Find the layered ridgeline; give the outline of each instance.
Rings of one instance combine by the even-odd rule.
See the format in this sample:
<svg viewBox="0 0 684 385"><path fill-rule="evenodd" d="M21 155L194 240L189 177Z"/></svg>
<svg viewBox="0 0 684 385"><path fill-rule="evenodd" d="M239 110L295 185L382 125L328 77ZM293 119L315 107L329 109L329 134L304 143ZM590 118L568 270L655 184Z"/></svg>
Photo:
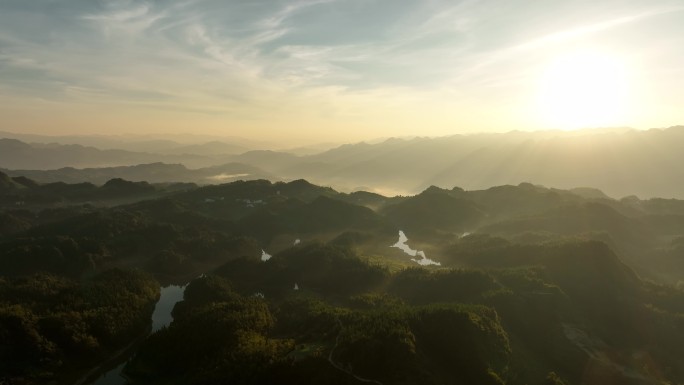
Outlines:
<svg viewBox="0 0 684 385"><path fill-rule="evenodd" d="M595 189L558 190L527 184L499 186L481 190L429 188L417 195L389 197L367 192L343 193L300 180L292 182L244 181L212 186L163 185L113 180L101 186L82 184L41 184L25 177L0 175L0 378L9 383L68 383L145 334L159 282L188 284L184 299L173 309L174 322L145 339L122 371L132 384L378 383L383 384L646 384L683 382L684 294L677 283L684 272L684 201L630 197L616 200Z"/></svg>
<svg viewBox="0 0 684 385"><path fill-rule="evenodd" d="M283 151L265 151L262 144L249 147L214 141L196 145L185 145L153 142L124 146L130 150L116 152L111 146L124 144L114 141L108 147L104 138L87 142L108 148L102 149L77 145L26 143L8 139L0 140L0 169L12 176L26 176L42 182L63 181L101 183L113 178L153 182L190 182L202 184L215 184L240 179L291 179L302 178L343 191L363 190L394 194L415 194L433 185L445 188L457 186L470 190L487 188L491 186L529 182L565 189L581 186L593 186L615 197L634 195L641 197L684 198L684 151L684 126L642 131L628 129L534 132L513 132L502 134L457 135L437 138L390 139L376 143L347 144L325 151L303 156L301 150ZM46 140L44 136L24 139ZM147 152L133 152L133 148Z"/></svg>

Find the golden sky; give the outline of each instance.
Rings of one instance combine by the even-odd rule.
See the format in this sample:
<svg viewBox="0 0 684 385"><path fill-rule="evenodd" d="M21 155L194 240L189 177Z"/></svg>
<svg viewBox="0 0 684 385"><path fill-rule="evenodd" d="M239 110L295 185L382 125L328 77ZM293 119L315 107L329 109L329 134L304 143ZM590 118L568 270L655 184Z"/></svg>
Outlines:
<svg viewBox="0 0 684 385"><path fill-rule="evenodd" d="M664 127L684 123L684 6L681 1L559 1L431 1L385 0L229 1L207 0L165 1L128 1L55 0L49 1L0 1L0 131L48 134L196 133L298 142L349 141L391 136L438 135L477 132L615 126L641 128Z"/></svg>

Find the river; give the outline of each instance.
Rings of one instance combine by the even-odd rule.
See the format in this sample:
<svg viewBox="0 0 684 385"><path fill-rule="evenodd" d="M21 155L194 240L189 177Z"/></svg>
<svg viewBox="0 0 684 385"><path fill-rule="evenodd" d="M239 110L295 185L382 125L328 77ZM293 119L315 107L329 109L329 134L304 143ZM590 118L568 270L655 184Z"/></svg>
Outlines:
<svg viewBox="0 0 684 385"><path fill-rule="evenodd" d="M160 297L155 306L152 316L152 328L151 332L155 332L170 324L173 318L171 313L175 304L183 299L185 286L172 285L161 288ZM114 368L107 371L94 381L89 383L92 385L122 385L126 384L126 379L120 375L128 360L136 353L132 350L126 357L122 357L123 361Z"/></svg>

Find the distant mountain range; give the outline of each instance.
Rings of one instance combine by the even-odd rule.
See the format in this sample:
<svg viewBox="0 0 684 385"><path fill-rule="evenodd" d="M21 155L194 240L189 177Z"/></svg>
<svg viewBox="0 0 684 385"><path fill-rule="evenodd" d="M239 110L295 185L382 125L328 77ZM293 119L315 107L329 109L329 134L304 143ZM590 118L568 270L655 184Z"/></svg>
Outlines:
<svg viewBox="0 0 684 385"><path fill-rule="evenodd" d="M299 176L320 183L346 187L367 186L377 191L415 193L433 185L447 188L458 186L467 189L478 189L493 185L528 182L559 188L590 186L598 187L609 195L618 197L630 194L646 197L684 197L684 150L684 126L662 130L611 132L555 132L533 133L513 132L505 134L463 135L438 138L417 138L409 140L392 139L376 144L362 143L342 146L323 153L307 157L295 163L268 166L262 162L261 167L285 178Z"/></svg>
<svg viewBox="0 0 684 385"><path fill-rule="evenodd" d="M146 134L137 135L133 134L99 135L53 135L23 134L14 132L0 131L0 138L14 139L29 143L79 144L85 146L95 147L101 149L119 149L137 152L150 152L154 153L168 151L187 146L219 142L241 149L240 152L260 148L270 148L273 143L246 139L241 137L192 134L166 134L162 135Z"/></svg>
<svg viewBox="0 0 684 385"><path fill-rule="evenodd" d="M2 170L8 175L14 177L23 176L42 183L52 183L56 182L77 183L86 182L96 184L103 184L107 181L114 178L121 178L132 181L148 181L152 183L162 183L187 182L201 184L211 184L224 183L236 180L245 180L260 179L279 180L276 176L254 166L234 162L222 165L195 169L189 169L181 164L154 163L125 166L77 169L68 167L52 170Z"/></svg>
<svg viewBox="0 0 684 385"><path fill-rule="evenodd" d="M200 164L211 162L207 157L196 155L166 155L120 150L101 150L97 148L75 144L68 145L56 144L30 144L14 139L0 139L0 164L2 168L17 169L52 169L64 167L104 167L130 165L162 161L170 163Z"/></svg>
<svg viewBox="0 0 684 385"><path fill-rule="evenodd" d="M200 144L174 146L166 142L157 142L156 152L141 152L59 144L29 144L13 139L0 139L0 168L11 176L26 175L40 182L62 180L98 183L117 177L135 180L217 183L235 179L211 178L223 174L247 178L292 179L305 178L319 184L328 185L344 191L365 190L389 194L414 194L432 185L447 188L457 186L468 190L484 188L493 185L529 183L567 189L593 185L614 198L634 194L640 197L684 197L684 151L684 126L644 131L626 129L604 130L529 132L513 132L502 134L457 135L437 138L390 139L374 144L364 143L348 144L311 155L297 155L290 152L250 149L239 144L211 141ZM117 167L140 165L136 168Z"/></svg>

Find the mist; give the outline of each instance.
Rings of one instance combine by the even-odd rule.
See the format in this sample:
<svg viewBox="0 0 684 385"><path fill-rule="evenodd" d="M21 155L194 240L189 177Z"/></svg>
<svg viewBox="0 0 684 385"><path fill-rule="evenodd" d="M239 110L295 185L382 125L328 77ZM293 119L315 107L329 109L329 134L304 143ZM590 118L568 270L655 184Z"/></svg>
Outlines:
<svg viewBox="0 0 684 385"><path fill-rule="evenodd" d="M684 163L684 154L678 149L684 138L684 126L667 128L644 131L623 128L575 131L513 132L501 134L480 134L437 137L396 138L373 142L350 143L312 152L269 148L263 143L251 143L243 141L207 142L189 146L160 138L147 143L136 142L136 150L114 148L122 142L104 137L97 138L101 148L70 143L28 143L13 139L0 139L0 163L2 170L10 175L24 175L41 182L57 181L103 183L112 178L154 182L188 182L202 184L217 184L243 179L293 180L302 178L348 192L363 190L389 195L405 195L417 193L432 185L444 188L480 189L495 185L529 183L563 189L590 187L598 189L608 196L618 198L633 195L643 198L659 197L684 198L684 172L679 165Z"/></svg>

